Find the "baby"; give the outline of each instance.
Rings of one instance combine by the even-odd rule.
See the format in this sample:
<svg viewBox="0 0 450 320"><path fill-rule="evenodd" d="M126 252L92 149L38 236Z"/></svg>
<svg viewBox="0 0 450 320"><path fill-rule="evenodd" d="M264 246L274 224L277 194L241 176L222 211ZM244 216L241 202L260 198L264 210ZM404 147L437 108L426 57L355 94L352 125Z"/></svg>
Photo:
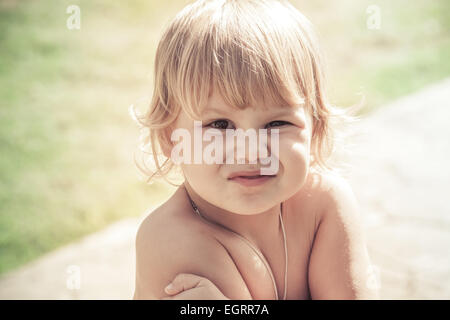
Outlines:
<svg viewBox="0 0 450 320"><path fill-rule="evenodd" d="M372 270L355 198L346 180L335 172L329 161L334 150L335 124L346 117L345 113L329 104L325 95L323 69L316 40L309 21L287 1L263 0L199 0L183 9L168 26L157 48L153 98L149 109L144 115L135 115L140 124L149 130L145 142L150 145L156 170L143 169L151 178L164 177L177 168L182 172L183 182L168 200L148 215L140 225L136 239L136 282L134 299L374 299L379 295L369 284Z"/></svg>

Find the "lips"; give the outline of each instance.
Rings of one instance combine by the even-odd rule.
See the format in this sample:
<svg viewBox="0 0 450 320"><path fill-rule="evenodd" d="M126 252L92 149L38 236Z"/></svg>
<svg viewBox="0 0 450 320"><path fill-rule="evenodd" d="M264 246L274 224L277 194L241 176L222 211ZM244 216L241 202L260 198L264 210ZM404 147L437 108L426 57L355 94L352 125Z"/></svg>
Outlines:
<svg viewBox="0 0 450 320"><path fill-rule="evenodd" d="M277 176L275 175L261 175L259 170L257 171L245 171L237 172L230 174L228 180L239 184L246 187L257 186L265 184L268 181Z"/></svg>
<svg viewBox="0 0 450 320"><path fill-rule="evenodd" d="M228 178L228 179L232 179L238 177L246 178L248 179L252 179L261 178L263 175L260 174L260 170L255 170L257 171L242 171L231 173Z"/></svg>

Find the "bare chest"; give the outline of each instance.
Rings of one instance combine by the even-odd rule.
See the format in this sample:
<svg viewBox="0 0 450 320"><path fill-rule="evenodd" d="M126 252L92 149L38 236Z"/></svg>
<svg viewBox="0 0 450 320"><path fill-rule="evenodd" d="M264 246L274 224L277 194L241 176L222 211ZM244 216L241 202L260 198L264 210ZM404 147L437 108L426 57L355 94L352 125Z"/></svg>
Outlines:
<svg viewBox="0 0 450 320"><path fill-rule="evenodd" d="M250 245L241 238L227 231L215 233L216 238L226 249L247 286L253 299L260 300L266 299L270 300L275 299L283 299L285 282L285 255L284 246L281 241L275 241L263 250L255 246ZM286 225L286 236L287 242L288 264L286 298L292 300L309 299L308 270L309 258L313 242L315 226L313 222L303 221L303 224L291 218Z"/></svg>

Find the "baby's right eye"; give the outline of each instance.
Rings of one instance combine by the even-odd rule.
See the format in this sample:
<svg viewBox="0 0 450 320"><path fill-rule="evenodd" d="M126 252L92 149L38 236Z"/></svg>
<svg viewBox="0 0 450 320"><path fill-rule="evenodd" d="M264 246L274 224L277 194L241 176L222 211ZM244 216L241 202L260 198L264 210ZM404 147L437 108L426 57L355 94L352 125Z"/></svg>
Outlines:
<svg viewBox="0 0 450 320"><path fill-rule="evenodd" d="M222 130L228 129L229 122L230 121L221 119L222 120L217 120L210 123L208 126L210 126L210 127Z"/></svg>

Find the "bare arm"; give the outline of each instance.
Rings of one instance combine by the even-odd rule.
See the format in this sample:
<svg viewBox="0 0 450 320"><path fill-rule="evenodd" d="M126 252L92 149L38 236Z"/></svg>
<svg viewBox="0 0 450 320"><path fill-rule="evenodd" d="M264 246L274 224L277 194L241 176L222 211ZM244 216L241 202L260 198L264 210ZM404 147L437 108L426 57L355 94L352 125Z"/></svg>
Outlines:
<svg viewBox="0 0 450 320"><path fill-rule="evenodd" d="M378 299L378 292L369 285L372 269L367 249L357 202L349 185L343 180L335 180L324 199L327 204L320 218L320 223L316 235L310 259L309 270L309 284L312 299Z"/></svg>
<svg viewBox="0 0 450 320"><path fill-rule="evenodd" d="M180 274L193 274L210 280L223 294L228 299L251 299L250 293L234 263L224 248L213 238L199 232L186 230L186 226L169 227L157 219L149 216L141 225L138 231L136 239L136 284L133 299L163 299L169 296L163 289Z"/></svg>

